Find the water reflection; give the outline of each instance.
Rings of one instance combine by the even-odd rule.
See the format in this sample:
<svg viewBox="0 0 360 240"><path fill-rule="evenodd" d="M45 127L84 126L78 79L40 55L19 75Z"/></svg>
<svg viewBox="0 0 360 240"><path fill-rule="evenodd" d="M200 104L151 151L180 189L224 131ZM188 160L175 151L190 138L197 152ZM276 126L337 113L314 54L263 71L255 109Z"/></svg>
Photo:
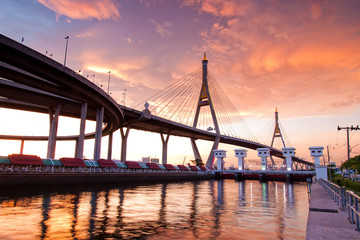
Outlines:
<svg viewBox="0 0 360 240"><path fill-rule="evenodd" d="M46 223L49 218L50 200L50 196L47 194L43 196L42 207L42 213L41 230L41 237L39 238L43 239L45 238L47 230L48 227L47 227Z"/></svg>
<svg viewBox="0 0 360 240"><path fill-rule="evenodd" d="M98 191L97 193L96 191L91 193L90 208L89 226L89 231L88 231L90 235L90 238L92 238L94 237L93 233L94 235L95 224L95 220L97 209Z"/></svg>
<svg viewBox="0 0 360 240"><path fill-rule="evenodd" d="M246 206L245 187L245 181L239 181L238 184L238 194L239 206L243 206L242 207Z"/></svg>
<svg viewBox="0 0 360 240"><path fill-rule="evenodd" d="M179 183L167 183L126 187L120 186L105 189L97 188L76 191L71 193L65 192L47 192L39 195L25 196L0 196L0 239L102 239L106 238L121 239L141 238L146 239L256 239L282 239L286 238L297 239L304 239L306 226L308 205L306 184L294 184L274 182L220 180L216 181L199 181Z"/></svg>
<svg viewBox="0 0 360 240"><path fill-rule="evenodd" d="M166 189L167 185L166 184L162 184L161 189L161 196L160 205L159 216L158 225L162 227L166 227Z"/></svg>
<svg viewBox="0 0 360 240"><path fill-rule="evenodd" d="M262 202L264 207L268 207L269 206L269 202L268 195L269 195L268 188L268 182L261 182L262 188L262 198L263 202Z"/></svg>

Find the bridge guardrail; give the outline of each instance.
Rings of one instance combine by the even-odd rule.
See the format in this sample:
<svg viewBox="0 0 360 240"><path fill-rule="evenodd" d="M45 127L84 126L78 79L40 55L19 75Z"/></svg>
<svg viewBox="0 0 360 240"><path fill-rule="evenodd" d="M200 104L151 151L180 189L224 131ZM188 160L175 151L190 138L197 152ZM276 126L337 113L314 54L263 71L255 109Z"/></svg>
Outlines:
<svg viewBox="0 0 360 240"><path fill-rule="evenodd" d="M346 191L345 187L341 187L335 184L330 182L323 179L319 180L320 185L324 187L327 191L337 203L339 205L340 205L342 211L343 211L347 210L348 216L349 221L354 224L356 224L356 228L359 232L360 228L360 222L359 218L360 216L359 207L358 205L360 201L360 197L356 195L353 191L347 190Z"/></svg>

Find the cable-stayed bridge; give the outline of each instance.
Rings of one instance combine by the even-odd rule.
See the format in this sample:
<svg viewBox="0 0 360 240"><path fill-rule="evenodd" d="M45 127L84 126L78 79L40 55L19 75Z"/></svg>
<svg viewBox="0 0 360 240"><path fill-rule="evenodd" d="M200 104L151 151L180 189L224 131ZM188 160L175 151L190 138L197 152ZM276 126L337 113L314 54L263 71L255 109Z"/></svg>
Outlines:
<svg viewBox="0 0 360 240"><path fill-rule="evenodd" d="M168 139L163 136L175 135L190 138L194 153L195 159L201 159L195 140L200 139L214 142L205 166L212 166L214 161L213 150L217 149L219 142L237 146L239 146L255 150L259 148L270 148L271 155L282 158L282 151L272 147L275 137L281 137L284 147L287 147L282 136L278 122L278 114L276 110L275 126L273 138L271 145L262 144L251 131L242 117L207 68L208 61L205 55L201 67L191 73L143 102L135 106L136 111L132 109L123 107L125 115L125 126L131 128L142 130L159 132L162 137L163 149L166 149ZM137 116L127 125L127 121L126 116L128 111L133 113L137 112ZM308 166L313 165L298 158L294 158L295 164L303 164ZM136 124L136 118L147 115L147 119L143 118L140 123ZM163 152L163 162L166 162L166 152ZM123 139L126 140L125 134L122 134ZM271 158L273 166L275 164L273 158Z"/></svg>
<svg viewBox="0 0 360 240"><path fill-rule="evenodd" d="M48 157L54 157L56 141L61 140L76 140L76 146L75 157L81 157L83 152L84 139L95 138L94 160L98 160L100 156L101 136L109 135L108 159L111 159L113 132L120 129L122 139L121 156L122 161L126 160L127 139L130 129L136 129L160 133L163 144L162 162L167 164L167 143L171 135L191 138L195 159L201 159L196 143L197 139L208 140L214 143L206 162L206 166L212 166L214 158L212 150L217 149L219 142L252 149L263 148L269 148L273 156L282 157L282 151L260 143L247 126L218 84L212 74L208 73L206 56L202 62L203 66L179 81L134 108L130 108L118 105L113 99L100 88L85 78L70 69L47 57L23 45L1 35L0 40L1 47L0 60L1 76L0 107L4 107L45 113L49 113L51 125L49 136L0 136L1 139L17 139L22 141L29 140L47 140L49 144L48 151ZM81 118L79 135L71 136L57 136L58 115ZM95 120L97 124L95 133L85 134L85 120ZM313 164L294 157L294 162L303 166L312 166Z"/></svg>

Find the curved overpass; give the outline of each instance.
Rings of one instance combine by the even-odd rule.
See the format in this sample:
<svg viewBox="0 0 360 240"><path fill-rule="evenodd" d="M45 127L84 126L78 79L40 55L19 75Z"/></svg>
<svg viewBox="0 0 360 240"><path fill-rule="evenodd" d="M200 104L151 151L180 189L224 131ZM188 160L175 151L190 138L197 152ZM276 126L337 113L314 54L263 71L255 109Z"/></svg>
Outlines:
<svg viewBox="0 0 360 240"><path fill-rule="evenodd" d="M96 109L99 107L104 107L104 121L105 125L102 134L106 135L118 129L122 125L123 119L123 114L119 105L107 94L100 88L85 78L68 68L40 53L2 35L0 35L0 97L0 106L2 107L32 111L43 113L49 113L49 109L56 108L57 104L61 104L61 108L60 115L71 117L80 118L82 103L86 102L88 106L86 119L91 120L96 120ZM66 140L75 139L79 136L58 137L56 138ZM48 137L29 137L35 140L43 140ZM94 133L86 135L87 139L93 137Z"/></svg>

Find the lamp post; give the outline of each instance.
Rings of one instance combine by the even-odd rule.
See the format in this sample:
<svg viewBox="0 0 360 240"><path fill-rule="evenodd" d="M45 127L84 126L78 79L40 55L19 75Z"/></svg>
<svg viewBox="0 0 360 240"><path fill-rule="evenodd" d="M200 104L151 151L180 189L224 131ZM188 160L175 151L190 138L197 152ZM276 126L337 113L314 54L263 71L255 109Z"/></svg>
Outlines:
<svg viewBox="0 0 360 240"><path fill-rule="evenodd" d="M64 67L66 65L66 61L67 53L68 42L69 36L67 36L65 37L66 41L65 55L64 62Z"/></svg>
<svg viewBox="0 0 360 240"><path fill-rule="evenodd" d="M126 106L126 89L124 89L123 96L123 105Z"/></svg>
<svg viewBox="0 0 360 240"><path fill-rule="evenodd" d="M106 72L109 74L108 83L108 89L107 93L109 94L110 78L111 71Z"/></svg>

